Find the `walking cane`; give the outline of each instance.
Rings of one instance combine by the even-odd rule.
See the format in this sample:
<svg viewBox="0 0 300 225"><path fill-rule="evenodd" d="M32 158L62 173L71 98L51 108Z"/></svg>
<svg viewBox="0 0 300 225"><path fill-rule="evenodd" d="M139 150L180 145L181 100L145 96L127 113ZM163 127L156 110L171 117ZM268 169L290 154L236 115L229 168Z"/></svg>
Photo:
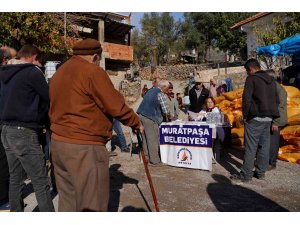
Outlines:
<svg viewBox="0 0 300 225"><path fill-rule="evenodd" d="M150 187L151 192L155 207L155 208L157 212L161 211L159 209L157 200L154 188L150 174L147 164L147 163L144 152L142 142L141 135L139 131L137 134L138 143L140 147L141 151L142 160L144 165L147 177Z"/></svg>

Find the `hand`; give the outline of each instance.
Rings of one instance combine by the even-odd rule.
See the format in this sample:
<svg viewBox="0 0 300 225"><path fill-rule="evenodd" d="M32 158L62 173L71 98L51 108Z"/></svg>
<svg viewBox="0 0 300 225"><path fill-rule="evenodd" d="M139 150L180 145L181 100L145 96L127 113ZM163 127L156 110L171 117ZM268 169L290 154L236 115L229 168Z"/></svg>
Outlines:
<svg viewBox="0 0 300 225"><path fill-rule="evenodd" d="M144 126L140 123L138 127L133 130L133 133L137 134L138 132L143 133L144 131Z"/></svg>
<svg viewBox="0 0 300 225"><path fill-rule="evenodd" d="M278 132L278 130L279 130L277 125L273 124L272 125L272 132Z"/></svg>
<svg viewBox="0 0 300 225"><path fill-rule="evenodd" d="M199 112L198 115L198 117L204 117L206 113L204 112Z"/></svg>

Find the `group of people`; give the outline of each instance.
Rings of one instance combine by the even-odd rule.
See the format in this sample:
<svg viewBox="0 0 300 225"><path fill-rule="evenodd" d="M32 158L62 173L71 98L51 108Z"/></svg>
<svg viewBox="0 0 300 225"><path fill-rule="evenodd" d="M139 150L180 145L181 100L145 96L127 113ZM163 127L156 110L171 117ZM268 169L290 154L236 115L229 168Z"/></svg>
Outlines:
<svg viewBox="0 0 300 225"><path fill-rule="evenodd" d="M163 121L167 122L178 118L179 110L184 104L180 96L173 96L173 85L160 77L156 77L153 82L153 87L143 93L143 99L136 112L127 106L124 98L114 87L108 75L99 65L102 52L101 44L96 40L88 38L80 41L74 45L72 57L60 66L52 78L48 86L42 70L41 53L35 45L25 45L14 56L6 49L0 51L1 60L0 75L0 87L1 151L0 204L10 201L10 211L24 211L24 203L22 197L22 190L26 177L30 179L33 186L40 211L55 211L51 197L45 158L39 142L39 132L47 127L46 120L50 121L51 139L50 147L56 185L59 196L58 211L107 211L109 196L109 154L105 144L112 138L112 128L119 130L119 122L142 134L143 146L147 160L153 166L162 166L159 151L159 126ZM272 138L277 140L280 128L285 121L282 117L280 107L285 104L283 98L284 94L273 78L266 72L261 70L258 61L250 58L245 65L248 75L243 96L243 113L245 121L245 158L240 174L232 178L247 181L252 180L252 171L255 165L255 175L258 179L263 178L268 166L270 143L277 146L279 142L270 141L272 131ZM219 112L215 106L215 102L213 97L200 80L196 78L194 87L189 91L189 110L203 117L209 112ZM123 142L123 150L128 151ZM8 62L15 57L12 63Z"/></svg>
<svg viewBox="0 0 300 225"><path fill-rule="evenodd" d="M7 182L8 175L4 180L1 172L1 195L7 194L5 201L9 200L11 212L24 211L24 205L22 197L22 189L24 185L24 181L27 177L31 180L40 211L55 211L50 194L50 190L44 154L38 140L38 134L45 126L45 118L49 115L52 131L50 148L56 186L59 196L58 211L107 211L109 195L109 154L105 145L111 139L114 119L130 127L136 132L142 133L144 129L138 115L125 104L124 98L114 87L106 72L99 66L102 50L101 44L97 40L91 39L85 39L75 44L73 48L73 56L59 67L48 86L40 66L41 51L34 45L25 45L19 50L13 64L0 66L0 116L2 128L1 137L3 148L8 163L9 175L9 182ZM1 150L1 167L2 165L2 154ZM9 188L3 189L9 184Z"/></svg>

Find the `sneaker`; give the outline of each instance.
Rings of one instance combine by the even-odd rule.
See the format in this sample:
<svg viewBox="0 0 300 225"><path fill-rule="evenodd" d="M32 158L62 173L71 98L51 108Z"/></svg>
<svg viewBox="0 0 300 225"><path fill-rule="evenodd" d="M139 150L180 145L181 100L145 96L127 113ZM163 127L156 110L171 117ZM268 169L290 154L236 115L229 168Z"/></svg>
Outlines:
<svg viewBox="0 0 300 225"><path fill-rule="evenodd" d="M231 176L230 179L232 179L232 180L237 182L240 183L248 183L252 180L251 178L249 179L250 178L246 179L243 175L239 174L235 174Z"/></svg>
<svg viewBox="0 0 300 225"><path fill-rule="evenodd" d="M0 212L9 212L10 210L10 205L8 201L7 203L0 205Z"/></svg>
<svg viewBox="0 0 300 225"><path fill-rule="evenodd" d="M276 169L276 166L272 165L269 165L267 171L270 171Z"/></svg>

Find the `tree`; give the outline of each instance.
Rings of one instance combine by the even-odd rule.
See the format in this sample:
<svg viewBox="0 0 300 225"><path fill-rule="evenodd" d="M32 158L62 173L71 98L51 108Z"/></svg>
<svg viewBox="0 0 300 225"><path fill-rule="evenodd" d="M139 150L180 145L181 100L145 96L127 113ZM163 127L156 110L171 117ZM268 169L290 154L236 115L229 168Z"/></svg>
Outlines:
<svg viewBox="0 0 300 225"><path fill-rule="evenodd" d="M38 47L44 52L59 53L63 53L67 51L70 46L67 40L63 39L64 33L64 17L63 13L41 13L37 12L29 13L21 13L0 13L0 41L2 45L8 45L19 49L22 45L27 44L34 44ZM79 36L74 28L75 21L72 21L71 17L67 17L68 21L67 31L69 35L74 36Z"/></svg>
<svg viewBox="0 0 300 225"><path fill-rule="evenodd" d="M300 32L300 13L298 12L291 12L287 13L282 13L278 15L273 18L272 23L267 29L262 30L261 27L255 27L254 32L256 33L257 37L258 43L264 46L277 43L284 39L294 35ZM275 63L276 59L279 59L279 66L281 67L282 62L284 57L280 57L276 58L270 57L263 55L259 55L260 60L264 62L267 68L277 67L274 63Z"/></svg>

